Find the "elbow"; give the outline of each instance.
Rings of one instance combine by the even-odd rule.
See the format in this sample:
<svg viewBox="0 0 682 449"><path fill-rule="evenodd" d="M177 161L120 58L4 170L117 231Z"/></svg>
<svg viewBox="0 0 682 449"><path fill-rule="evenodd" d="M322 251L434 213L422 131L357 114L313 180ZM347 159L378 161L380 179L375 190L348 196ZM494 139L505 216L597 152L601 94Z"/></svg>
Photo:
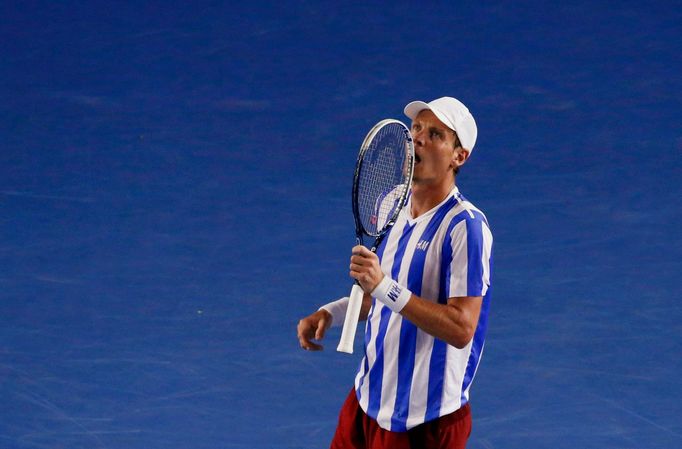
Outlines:
<svg viewBox="0 0 682 449"><path fill-rule="evenodd" d="M468 339L453 339L450 341L448 343L458 349L463 349L470 343L472 339L470 338Z"/></svg>
<svg viewBox="0 0 682 449"><path fill-rule="evenodd" d="M460 329L459 332L454 333L449 340L448 343L458 349L462 349L466 347L472 340L475 332L475 328L471 327L467 327L466 329Z"/></svg>
<svg viewBox="0 0 682 449"><path fill-rule="evenodd" d="M469 298L461 304L457 304L457 300L449 304L450 317L448 337L446 342L458 349L462 349L466 347L470 344L474 337L478 324L480 301L481 298L473 298L480 300L477 302L468 301Z"/></svg>

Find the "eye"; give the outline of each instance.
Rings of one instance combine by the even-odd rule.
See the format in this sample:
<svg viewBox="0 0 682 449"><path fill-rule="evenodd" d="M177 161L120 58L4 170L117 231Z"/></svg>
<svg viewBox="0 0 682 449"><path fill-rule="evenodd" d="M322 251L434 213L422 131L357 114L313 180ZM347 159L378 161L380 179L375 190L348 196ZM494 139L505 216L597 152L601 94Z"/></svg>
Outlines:
<svg viewBox="0 0 682 449"><path fill-rule="evenodd" d="M441 133L435 130L432 130L430 133L430 137L433 139L441 139L442 137Z"/></svg>

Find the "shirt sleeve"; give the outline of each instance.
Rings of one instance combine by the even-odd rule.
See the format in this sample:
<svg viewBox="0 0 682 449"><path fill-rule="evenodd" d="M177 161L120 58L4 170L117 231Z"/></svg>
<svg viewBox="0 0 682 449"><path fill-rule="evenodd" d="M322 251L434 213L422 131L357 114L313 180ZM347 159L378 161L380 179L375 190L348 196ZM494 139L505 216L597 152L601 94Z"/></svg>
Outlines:
<svg viewBox="0 0 682 449"><path fill-rule="evenodd" d="M466 219L454 226L450 234L451 255L452 257L448 269L448 297L475 296L484 296L490 286L491 274L491 267L492 235L485 221L477 214L475 219Z"/></svg>

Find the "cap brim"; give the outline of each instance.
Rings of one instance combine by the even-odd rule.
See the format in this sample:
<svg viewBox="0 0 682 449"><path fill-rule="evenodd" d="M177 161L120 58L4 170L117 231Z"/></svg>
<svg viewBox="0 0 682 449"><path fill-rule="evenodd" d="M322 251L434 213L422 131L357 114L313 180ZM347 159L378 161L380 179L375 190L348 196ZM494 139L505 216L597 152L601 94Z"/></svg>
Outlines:
<svg viewBox="0 0 682 449"><path fill-rule="evenodd" d="M410 119L414 120L419 113L423 110L427 109L431 109L428 104L422 101L413 101L405 106L404 111L405 115Z"/></svg>
<svg viewBox="0 0 682 449"><path fill-rule="evenodd" d="M406 116L413 120L414 120L421 111L426 110L431 110L434 114L445 126L454 131L457 132L455 128L453 123L440 111L431 107L430 105L422 101L413 101L404 108L404 112Z"/></svg>

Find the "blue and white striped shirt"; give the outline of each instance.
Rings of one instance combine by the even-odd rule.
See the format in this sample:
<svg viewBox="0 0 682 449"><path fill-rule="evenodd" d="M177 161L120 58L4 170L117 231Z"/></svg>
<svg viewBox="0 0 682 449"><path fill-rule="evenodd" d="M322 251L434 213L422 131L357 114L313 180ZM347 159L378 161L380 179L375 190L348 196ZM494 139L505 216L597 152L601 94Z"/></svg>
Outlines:
<svg viewBox="0 0 682 449"><path fill-rule="evenodd" d="M375 299L367 320L365 334L365 353L355 380L356 393L362 409L384 429L401 432L455 411L468 402L469 390L483 351L490 297L492 235L484 214L464 199L455 187L443 202L428 212L414 219L410 214L410 201L405 207L377 250L383 272L423 299L445 304L450 297L471 296L484 296L478 324L473 339L462 349L458 349L426 333Z"/></svg>

